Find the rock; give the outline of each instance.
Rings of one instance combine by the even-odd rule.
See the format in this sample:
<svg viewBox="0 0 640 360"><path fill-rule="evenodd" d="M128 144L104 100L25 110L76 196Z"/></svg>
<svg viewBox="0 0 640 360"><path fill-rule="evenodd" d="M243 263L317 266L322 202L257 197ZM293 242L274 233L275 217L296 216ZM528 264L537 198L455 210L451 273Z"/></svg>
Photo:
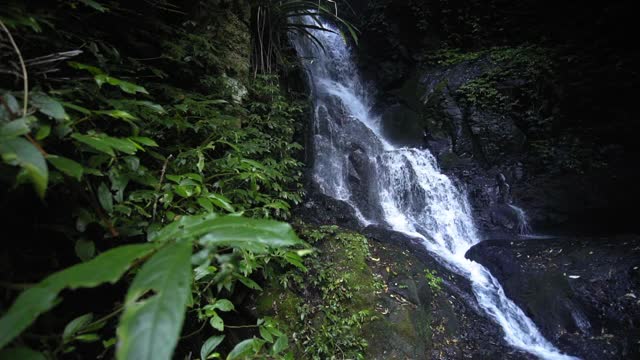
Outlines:
<svg viewBox="0 0 640 360"><path fill-rule="evenodd" d="M640 336L640 304L630 295L640 292L640 236L619 236L610 238L563 238L543 240L485 241L471 248L465 256L484 265L501 283L508 297L518 304L537 325L545 336L562 350L585 359L625 359L640 358L640 345L636 342Z"/></svg>
<svg viewBox="0 0 640 360"><path fill-rule="evenodd" d="M372 257L379 260L370 265L375 272L381 275L388 287L379 304L387 312L365 330L370 346L367 353L366 359L459 359L464 358L479 359L533 359L533 356L514 349L505 343L502 331L477 305L468 280L449 271L438 263L426 250L419 240L376 226L369 226L361 231L369 238ZM434 272L444 280L442 290L436 291L429 286L424 272L426 268Z"/></svg>
<svg viewBox="0 0 640 360"><path fill-rule="evenodd" d="M303 204L295 208L293 212L301 219L310 224L320 225L329 224L334 224L353 229L359 228L359 224L355 216L353 208L347 203L322 194L316 191L311 191Z"/></svg>

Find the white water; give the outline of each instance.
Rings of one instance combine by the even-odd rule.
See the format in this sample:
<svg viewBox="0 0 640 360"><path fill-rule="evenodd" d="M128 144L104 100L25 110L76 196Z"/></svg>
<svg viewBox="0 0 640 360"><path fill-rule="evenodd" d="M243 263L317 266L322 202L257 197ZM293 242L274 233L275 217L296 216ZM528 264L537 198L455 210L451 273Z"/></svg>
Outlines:
<svg viewBox="0 0 640 360"><path fill-rule="evenodd" d="M515 212L518 218L518 232L520 235L527 236L531 235L531 227L529 223L528 217L523 209L513 205L509 205L510 209L511 207Z"/></svg>
<svg viewBox="0 0 640 360"><path fill-rule="evenodd" d="M305 62L315 107L313 144L314 150L314 180L323 193L351 204L363 224L378 224L421 239L426 248L437 255L444 265L470 280L478 303L503 329L506 341L513 346L544 359L564 360L577 358L563 354L544 338L531 320L507 297L498 281L481 265L465 258L466 251L479 241L466 197L454 186L449 178L440 172L435 159L427 150L396 148L382 137L379 118L372 113L367 94L351 56L350 50L340 35L328 32L312 31L326 49L326 53L305 39L294 38L298 53ZM331 25L325 24L326 28L335 30Z"/></svg>

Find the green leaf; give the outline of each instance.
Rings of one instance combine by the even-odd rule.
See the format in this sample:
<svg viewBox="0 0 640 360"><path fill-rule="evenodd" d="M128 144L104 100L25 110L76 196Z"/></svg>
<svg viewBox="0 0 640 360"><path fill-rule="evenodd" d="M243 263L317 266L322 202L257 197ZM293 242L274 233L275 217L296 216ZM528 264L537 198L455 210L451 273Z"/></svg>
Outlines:
<svg viewBox="0 0 640 360"><path fill-rule="evenodd" d="M270 220L254 219L231 215L221 216L213 214L206 215L184 216L155 233L150 234L150 241L165 242L171 240L177 241L188 239L201 238L200 243L206 246L228 246L242 248L253 245L259 245L275 247L281 247L302 244L289 224Z"/></svg>
<svg viewBox="0 0 640 360"><path fill-rule="evenodd" d="M16 138L0 142L0 154L5 162L11 165L19 166L25 169L39 196L44 198L48 182L48 169L44 157L35 146L24 138Z"/></svg>
<svg viewBox="0 0 640 360"><path fill-rule="evenodd" d="M87 6L92 8L100 12L105 12L109 10L99 3L93 0L79 0L79 1Z"/></svg>
<svg viewBox="0 0 640 360"><path fill-rule="evenodd" d="M105 74L97 74L94 78L99 87L106 83L110 85L119 87L123 91L130 94L135 94L139 92L141 93L148 94L147 90L143 87L120 79L115 78Z"/></svg>
<svg viewBox="0 0 640 360"><path fill-rule="evenodd" d="M104 74L104 72L100 69L94 66L89 65L76 62L70 62L67 64L73 68L81 70L85 70L89 71L92 75L97 75Z"/></svg>
<svg viewBox="0 0 640 360"><path fill-rule="evenodd" d="M36 93L31 95L31 104L36 107L38 111L58 121L61 121L68 117L61 103L55 100L43 93Z"/></svg>
<svg viewBox="0 0 640 360"><path fill-rule="evenodd" d="M65 107L79 112L85 115L91 115L92 113L92 111L84 107L80 106L79 105L67 102L61 102L61 104Z"/></svg>
<svg viewBox="0 0 640 360"><path fill-rule="evenodd" d="M238 277L238 279L240 282L246 286L251 289L256 290L262 291L262 288L256 282L249 278L242 276Z"/></svg>
<svg viewBox="0 0 640 360"><path fill-rule="evenodd" d="M197 203L201 206L208 212L213 212L213 206L210 200L204 197L201 197L197 199Z"/></svg>
<svg viewBox="0 0 640 360"><path fill-rule="evenodd" d="M95 246L94 242L88 240L80 239L76 241L74 248L76 255L83 261L87 261L91 259L95 254Z"/></svg>
<svg viewBox="0 0 640 360"><path fill-rule="evenodd" d="M304 266L302 257L301 257L294 252L287 252L284 256L285 260L299 269L305 272L307 271L307 268Z"/></svg>
<svg viewBox="0 0 640 360"><path fill-rule="evenodd" d="M103 136L103 141L114 149L127 154L132 155L136 153L138 149L137 150L136 144L128 139L123 139L106 136Z"/></svg>
<svg viewBox="0 0 640 360"><path fill-rule="evenodd" d="M105 115L113 118L125 120L138 120L138 118L128 112L122 110L118 110L116 109L114 110L105 110L95 111L94 113L96 114Z"/></svg>
<svg viewBox="0 0 640 360"><path fill-rule="evenodd" d="M235 212L235 208L231 205L229 200L225 197L221 195L215 194L208 194L208 197L214 205L229 212Z"/></svg>
<svg viewBox="0 0 640 360"><path fill-rule="evenodd" d="M207 358L220 344L224 339L226 335L220 335L218 336L213 336L206 340L205 342L202 346L200 352L200 359L203 360L207 359Z"/></svg>
<svg viewBox="0 0 640 360"><path fill-rule="evenodd" d="M284 247L296 245L301 243L290 226L291 225L270 220L254 219L250 219L237 216L226 216L220 218L217 225L211 228L199 241L203 246L228 246L236 248L249 248L253 249L257 246Z"/></svg>
<svg viewBox="0 0 640 360"><path fill-rule="evenodd" d="M99 151L107 154L115 157L115 153L110 145L106 143L103 137L95 135L84 135L75 133L71 135L72 138L89 146Z"/></svg>
<svg viewBox="0 0 640 360"><path fill-rule="evenodd" d="M222 318L218 315L215 313L213 313L213 315L210 319L209 321L211 326L215 329L221 332L224 331L224 322Z"/></svg>
<svg viewBox="0 0 640 360"><path fill-rule="evenodd" d="M105 183L101 183L99 187L98 188L98 199L102 207L110 214L113 210L113 195Z"/></svg>
<svg viewBox="0 0 640 360"><path fill-rule="evenodd" d="M120 360L130 359L135 360L158 360L171 359L173 351L177 343L183 323L187 301L191 290L191 265L190 261L192 246L191 242L184 241L172 244L162 249L147 262L136 276L128 290L125 302L125 308L117 329L118 343L116 358Z"/></svg>
<svg viewBox="0 0 640 360"><path fill-rule="evenodd" d="M46 138L50 135L51 131L51 125L47 124L43 124L45 125L40 126L35 136L36 140L40 141Z"/></svg>
<svg viewBox="0 0 640 360"><path fill-rule="evenodd" d="M76 340L89 343L90 342L95 342L101 339L100 338L97 334L84 334L82 335L76 336L75 339Z"/></svg>
<svg viewBox="0 0 640 360"><path fill-rule="evenodd" d="M4 124L0 128L0 141L4 140L18 137L29 133L30 129L27 123L27 118L21 118L9 122Z"/></svg>
<svg viewBox="0 0 640 360"><path fill-rule="evenodd" d="M129 139L137 143L141 144L145 146L153 147L157 147L159 146L153 139L146 137L141 137L135 136L137 137L132 137Z"/></svg>
<svg viewBox="0 0 640 360"><path fill-rule="evenodd" d="M248 339L241 342L236 345L232 351L228 354L227 359L228 360L238 359L250 355L257 353L260 349L264 343L264 341L256 338Z"/></svg>
<svg viewBox="0 0 640 360"><path fill-rule="evenodd" d="M74 319L66 325L65 329L64 329L62 337L64 342L67 342L73 338L76 334L82 330L88 325L90 324L93 319L93 313L89 313L78 317Z"/></svg>
<svg viewBox="0 0 640 360"><path fill-rule="evenodd" d="M18 347L14 348L7 349L0 351L0 360L46 360L46 357L41 353L25 347Z"/></svg>
<svg viewBox="0 0 640 360"><path fill-rule="evenodd" d="M8 114L4 111L8 110L4 107L0 107L0 114L2 114L4 118L9 119L10 115L13 114L17 114L21 112L21 107L14 95L10 94L12 93L7 92L1 96L7 106L9 111L11 114Z"/></svg>
<svg viewBox="0 0 640 360"><path fill-rule="evenodd" d="M73 160L60 156L54 155L50 155L45 158L56 168L56 169L69 176L79 181L83 175L84 169L82 165L78 163Z"/></svg>
<svg viewBox="0 0 640 360"><path fill-rule="evenodd" d="M266 328L261 326L260 328L259 326L259 332L262 338L269 342L273 342L273 338L271 334Z"/></svg>
<svg viewBox="0 0 640 360"><path fill-rule="evenodd" d="M205 165L205 159L204 154L200 151L197 152L198 160L198 161L196 165L197 169L201 174L204 169Z"/></svg>
<svg viewBox="0 0 640 360"><path fill-rule="evenodd" d="M213 304L213 308L225 312L231 311L235 309L233 303L230 301L226 299L219 299Z"/></svg>
<svg viewBox="0 0 640 360"><path fill-rule="evenodd" d="M75 265L51 275L36 285L21 293L4 316L0 320L0 349L6 345L30 325L40 314L49 310L56 305L59 292L66 288L74 289L79 288L91 288L107 282L114 283L128 270L133 261L148 254L156 248L157 244L138 244L121 246L108 251L87 262Z"/></svg>
<svg viewBox="0 0 640 360"><path fill-rule="evenodd" d="M279 336L273 347L272 351L274 355L276 355L285 350L289 347L288 341L288 337L285 335L281 335L283 336Z"/></svg>

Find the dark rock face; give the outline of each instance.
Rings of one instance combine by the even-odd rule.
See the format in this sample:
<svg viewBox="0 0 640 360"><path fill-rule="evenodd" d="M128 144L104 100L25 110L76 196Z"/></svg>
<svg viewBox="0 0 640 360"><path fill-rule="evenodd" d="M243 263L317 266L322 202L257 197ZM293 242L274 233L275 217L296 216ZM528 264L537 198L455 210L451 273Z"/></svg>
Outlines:
<svg viewBox="0 0 640 360"><path fill-rule="evenodd" d="M362 227L355 219L352 208L346 203L312 191L309 195L306 202L295 210L295 215L307 223L320 225L335 224L358 231L370 239L371 260L370 265L373 271L380 276L388 286L376 307L377 320L362 331L370 344L366 355L366 359L489 359L532 360L536 357L510 347L504 340L502 330L478 306L468 280L448 270L429 254L419 240L378 226ZM444 280L441 291L435 291L429 286L424 273L425 269L433 270Z"/></svg>
<svg viewBox="0 0 640 360"><path fill-rule="evenodd" d="M443 169L467 187L478 225L487 238L506 237L515 232L491 220L492 207L495 202L491 187L497 174L503 173L512 189L512 203L525 210L537 231L576 233L606 233L611 225L622 231L633 231L634 216L616 210L640 202L640 171L630 165L638 156L633 84L638 75L633 61L639 52L630 50L624 36L611 36L612 32L627 32L632 24L626 6L616 3L582 7L560 6L555 16L549 16L547 7L537 2L438 2L387 0L359 1L352 2L358 16L352 18L363 30L358 49L362 72L378 91L376 107L383 120L387 136L398 145L425 146L437 157ZM479 79L475 88L475 101L465 101L460 89ZM591 24L586 27L568 26L563 11L569 11L576 23ZM539 49L531 53L512 52L523 44ZM501 20L483 13L492 6L502 15ZM528 68L504 68L524 58ZM473 20L461 16L475 11L484 14ZM495 46L506 46L508 50L499 54L490 49ZM458 47L463 53L450 52ZM492 90L495 96L484 96ZM555 34L546 38L542 33ZM427 133L420 142L424 129Z"/></svg>
<svg viewBox="0 0 640 360"><path fill-rule="evenodd" d="M537 325L546 337L562 350L585 359L640 359L640 345L637 341L640 337L640 236L620 236L613 238L571 238L540 240L498 241L485 241L468 250L467 257L484 265L500 281L508 297L517 303Z"/></svg>
<svg viewBox="0 0 640 360"><path fill-rule="evenodd" d="M359 224L355 216L353 208L345 202L327 196L316 191L312 191L307 198L304 204L297 207L293 212L298 217L311 224L318 225L322 225L333 224L345 227L351 229L355 229L359 228Z"/></svg>
<svg viewBox="0 0 640 360"><path fill-rule="evenodd" d="M502 330L477 306L468 281L464 278L450 272L436 261L417 240L404 235L375 226L368 226L361 232L374 241L370 242L374 271L380 275L388 287L377 308L380 312L378 319L365 330L369 345L366 358L371 359L503 359L516 360L535 359L535 357L511 347L503 340ZM434 271L444 280L442 290L435 290L429 286L424 273L425 268Z"/></svg>
<svg viewBox="0 0 640 360"><path fill-rule="evenodd" d="M382 96L377 106L382 115L383 125L391 140L399 145L428 148L437 158L443 171L458 181L459 185L467 189L477 225L485 238L508 238L518 233L518 228L497 214L505 212L502 204L514 204L526 212L534 228L543 232L570 232L584 234L607 231L610 226L630 230L630 216L623 212L614 217L611 210L631 203L638 198L638 187L632 185L637 172L623 164L613 161L604 168L585 171L565 169L565 160L560 152L549 159L550 163L542 165L539 149L535 149L536 140L531 139L534 132L536 137L555 136L550 133L545 135L535 128L536 123L544 121L541 114L525 119L521 113L500 110L487 106L476 106L464 100L459 93L461 87L497 69L496 64L488 57L473 59L446 66L433 66L419 70L401 85ZM509 79L498 85L506 93L517 93L520 83L517 79ZM509 187L508 197L501 194L496 179L502 175ZM582 161L591 161L588 155L573 154ZM543 151L555 152L554 147Z"/></svg>

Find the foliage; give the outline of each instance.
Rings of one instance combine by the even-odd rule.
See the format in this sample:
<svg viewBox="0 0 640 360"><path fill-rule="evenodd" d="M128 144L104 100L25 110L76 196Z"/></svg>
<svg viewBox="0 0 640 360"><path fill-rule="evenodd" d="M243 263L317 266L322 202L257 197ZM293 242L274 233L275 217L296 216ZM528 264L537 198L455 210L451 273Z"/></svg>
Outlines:
<svg viewBox="0 0 640 360"><path fill-rule="evenodd" d="M316 31L333 31L322 26L320 17L334 22L342 28L354 42L358 42L357 30L352 24L339 16L336 1L330 0L315 1L301 0L258 0L252 17L254 25L253 59L255 72L262 72L271 73L277 66L283 62L285 46L288 41L287 36L291 35L300 36L307 38L320 48L325 49L314 33ZM311 23L300 21L303 16L310 19ZM343 35L346 42L347 36Z"/></svg>
<svg viewBox="0 0 640 360"><path fill-rule="evenodd" d="M476 60L486 53L485 51L469 52L465 52L459 49L444 48L434 52L430 52L426 54L426 63L431 64L445 66L450 66L458 64L462 62Z"/></svg>
<svg viewBox="0 0 640 360"><path fill-rule="evenodd" d="M520 110L524 106L538 107L543 95L540 89L552 78L554 69L549 50L533 46L524 46L515 48L495 48L479 52L466 53L454 52L444 52L445 56L438 61L449 65L464 61L485 58L490 64L491 70L461 86L458 92L469 104L479 107L486 107L506 111ZM517 82L522 93L517 95L521 98L514 98L500 89L500 85L508 81Z"/></svg>
<svg viewBox="0 0 640 360"><path fill-rule="evenodd" d="M433 292L440 292L442 289L443 280L442 278L437 276L436 272L433 270L425 269L424 271L426 280L428 285Z"/></svg>
<svg viewBox="0 0 640 360"><path fill-rule="evenodd" d="M32 272L33 261L25 260L21 250L10 247L2 251L8 280L16 283L42 280L17 296L13 286L3 290L3 299L16 299L0 320L0 347L15 344L8 352L33 352L30 347L49 357L69 356L96 357L112 353L117 359L171 359L183 332L209 335L200 342L202 357L243 358L259 352L275 358L285 356L288 340L269 319L259 319L256 327L269 336L234 343L224 322L225 312L235 311L235 290L261 290L254 278L275 273L269 269L299 263L306 250L289 225L269 219L287 219L302 196L300 146L294 141L306 104L283 90L276 75L258 76L250 82L232 62L244 56L248 65L249 49L234 48L234 56L222 56L214 46L235 40L215 33L215 41L208 43L206 25L183 23L187 11L160 0L142 17L137 3L82 1L62 2L38 8L21 2L11 2L0 17L19 41L29 77L15 71L16 58L0 57L5 76L0 91L0 144L4 227L17 227L25 218L35 230L23 245L31 251L42 251L50 260ZM70 292L62 302L59 295L64 289L93 288L98 292L104 283L117 283L109 296L88 307L85 292ZM189 77L204 69L208 76L190 86L183 81ZM115 22L128 30L127 37L119 38L110 30ZM144 61L136 51L157 51L163 55ZM19 205L28 204L39 219L26 218ZM24 185L31 183L40 199L35 201ZM246 94L237 98L236 88L245 88ZM86 44L83 51L62 52ZM41 248L36 246L38 239L49 240ZM191 25L203 32L184 31ZM5 205L17 209L5 215ZM0 44L6 49L6 37L1 37ZM91 27L82 20L92 17ZM229 26L238 31L239 21Z"/></svg>
<svg viewBox="0 0 640 360"><path fill-rule="evenodd" d="M278 283L272 283L259 302L259 312L268 314L275 311L275 318L286 333L296 340L295 355L299 358L327 359L332 358L363 358L367 345L361 330L364 325L375 319L374 312L375 293L383 287L382 282L373 276L366 262L370 256L367 240L361 235L345 231L335 226L325 226L316 228L301 224L299 230L302 238L317 247L317 252L299 261L297 268L289 271L279 277Z"/></svg>

